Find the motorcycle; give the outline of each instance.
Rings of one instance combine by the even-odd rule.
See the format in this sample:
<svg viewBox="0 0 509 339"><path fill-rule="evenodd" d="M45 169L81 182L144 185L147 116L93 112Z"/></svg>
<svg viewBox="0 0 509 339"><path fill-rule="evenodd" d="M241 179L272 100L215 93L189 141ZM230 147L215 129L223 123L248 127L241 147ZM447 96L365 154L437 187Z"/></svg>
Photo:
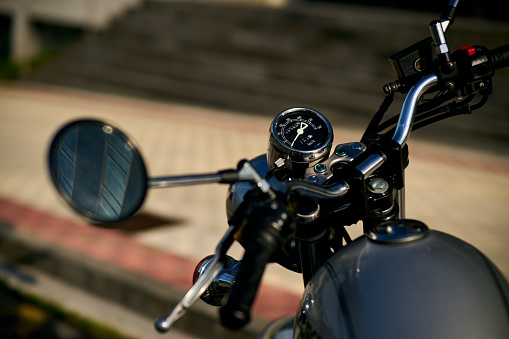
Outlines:
<svg viewBox="0 0 509 339"><path fill-rule="evenodd" d="M228 183L227 213L229 226L212 255L199 262L193 277L194 284L170 314L155 321L155 328L164 333L200 298L211 305L219 306L220 321L227 328L240 329L250 321L250 310L267 263L275 262L289 270L302 274L305 290L293 321L275 321L261 334L261 338L287 337L304 338L369 338L382 337L405 338L509 338L509 285L495 265L477 249L452 235L429 229L424 223L405 217L405 172L409 157L407 141L412 131L454 116L471 113L485 104L493 88L492 79L497 69L509 66L509 44L490 51L482 46L465 46L454 52L450 51L444 35L453 23L459 0L452 0L440 18L429 25L431 35L389 58L399 79L384 86L386 97L359 141L333 146L333 129L325 116L313 109L301 107L290 108L278 114L270 126L267 153L250 160L240 161L236 168L205 174L149 178L142 157L133 140L112 124L96 120L80 120L69 123L56 134L49 151L49 167L52 180L59 193L72 208L92 223L116 223L132 216L142 205L148 189L211 183ZM406 95L400 114L384 121L384 116L397 93ZM240 262L226 254L236 240L246 249ZM352 241L346 228L362 220L363 235Z"/></svg>

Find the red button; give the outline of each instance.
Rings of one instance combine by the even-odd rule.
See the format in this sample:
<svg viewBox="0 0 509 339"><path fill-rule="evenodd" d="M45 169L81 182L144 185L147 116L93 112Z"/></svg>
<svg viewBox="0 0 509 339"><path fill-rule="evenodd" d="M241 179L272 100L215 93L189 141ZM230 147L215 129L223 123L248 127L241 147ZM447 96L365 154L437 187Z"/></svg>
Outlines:
<svg viewBox="0 0 509 339"><path fill-rule="evenodd" d="M468 54L468 56L471 56L475 54L476 53L476 49L473 47L469 45L464 46L460 47L460 50L466 51Z"/></svg>

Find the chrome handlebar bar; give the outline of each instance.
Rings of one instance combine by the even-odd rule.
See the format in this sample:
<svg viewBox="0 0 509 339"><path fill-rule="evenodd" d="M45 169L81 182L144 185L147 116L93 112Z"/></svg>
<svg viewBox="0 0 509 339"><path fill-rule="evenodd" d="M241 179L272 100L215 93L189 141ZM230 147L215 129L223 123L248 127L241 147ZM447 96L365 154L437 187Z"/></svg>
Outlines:
<svg viewBox="0 0 509 339"><path fill-rule="evenodd" d="M405 146L411 131L417 106L418 103L422 95L430 88L437 84L438 78L435 74L431 74L421 79L415 86L413 86L409 91L404 101L398 122L395 133L392 140L396 142L401 146Z"/></svg>
<svg viewBox="0 0 509 339"><path fill-rule="evenodd" d="M437 84L438 78L435 74L431 74L418 81L409 91L404 101L394 135L391 139L401 146L405 145L409 137L413 124L418 103L423 94L429 89ZM366 177L373 173L377 169L382 166L387 159L382 153L374 153L358 165L355 168Z"/></svg>

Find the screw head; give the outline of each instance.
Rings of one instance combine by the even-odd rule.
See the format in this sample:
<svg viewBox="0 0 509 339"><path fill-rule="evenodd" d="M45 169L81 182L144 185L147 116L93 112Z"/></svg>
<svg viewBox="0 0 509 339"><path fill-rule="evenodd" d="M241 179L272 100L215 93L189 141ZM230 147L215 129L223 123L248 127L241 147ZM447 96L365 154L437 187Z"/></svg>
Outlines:
<svg viewBox="0 0 509 339"><path fill-rule="evenodd" d="M456 84L452 81L450 81L446 83L446 89L449 91L454 91L456 87Z"/></svg>
<svg viewBox="0 0 509 339"><path fill-rule="evenodd" d="M342 147L338 147L335 151L335 153L337 156L341 156L343 157L347 155L347 151L346 149Z"/></svg>
<svg viewBox="0 0 509 339"><path fill-rule="evenodd" d="M374 178L369 181L367 185L367 189L372 193L377 194L383 194L387 192L389 188L389 183L385 180L382 178Z"/></svg>
<svg viewBox="0 0 509 339"><path fill-rule="evenodd" d="M315 183L319 181L319 178L315 175L313 175L311 176L307 179L311 182Z"/></svg>
<svg viewBox="0 0 509 339"><path fill-rule="evenodd" d="M320 164L316 164L314 168L315 172L320 173L320 172L324 172L326 169L326 165L324 164L318 163Z"/></svg>

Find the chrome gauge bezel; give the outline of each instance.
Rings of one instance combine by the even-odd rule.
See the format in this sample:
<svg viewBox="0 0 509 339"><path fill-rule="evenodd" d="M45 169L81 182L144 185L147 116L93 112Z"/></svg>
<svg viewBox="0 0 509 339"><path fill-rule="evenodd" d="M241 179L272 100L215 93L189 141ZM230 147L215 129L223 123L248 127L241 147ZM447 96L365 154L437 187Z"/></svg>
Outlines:
<svg viewBox="0 0 509 339"><path fill-rule="evenodd" d="M304 170L325 159L329 156L333 141L333 130L331 125L325 116L315 110L302 107L294 107L286 110L278 114L272 122L270 129L270 134L268 146L267 159L270 170L281 165L291 169L295 169ZM311 115L313 119L319 120L321 125L325 126L327 130L326 138L318 148L310 150L299 149L286 144L284 140L278 135L278 126L290 115L301 112L307 115ZM281 159L278 165L274 164Z"/></svg>

